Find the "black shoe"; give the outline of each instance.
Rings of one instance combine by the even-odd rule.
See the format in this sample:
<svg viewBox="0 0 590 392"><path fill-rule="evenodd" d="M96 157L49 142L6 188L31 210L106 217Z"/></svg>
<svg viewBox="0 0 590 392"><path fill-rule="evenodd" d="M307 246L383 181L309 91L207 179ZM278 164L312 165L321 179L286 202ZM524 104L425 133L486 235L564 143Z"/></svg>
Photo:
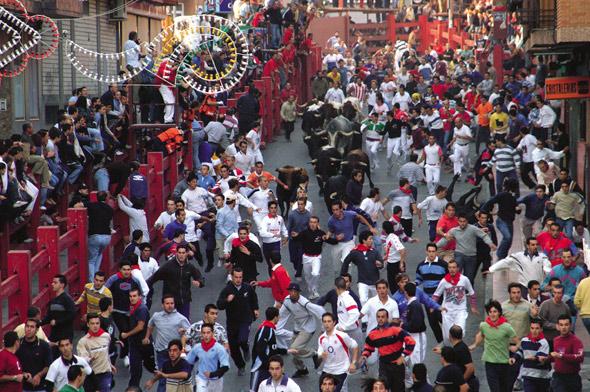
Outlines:
<svg viewBox="0 0 590 392"><path fill-rule="evenodd" d="M322 359L316 354L315 353L312 357L312 358L314 365L314 369L317 370L320 366L322 362Z"/></svg>
<svg viewBox="0 0 590 392"><path fill-rule="evenodd" d="M238 371L238 376L244 376L245 374L245 368L241 367L243 368L239 368Z"/></svg>
<svg viewBox="0 0 590 392"><path fill-rule="evenodd" d="M309 374L309 372L307 368L303 369L299 369L290 377L293 379L300 378Z"/></svg>

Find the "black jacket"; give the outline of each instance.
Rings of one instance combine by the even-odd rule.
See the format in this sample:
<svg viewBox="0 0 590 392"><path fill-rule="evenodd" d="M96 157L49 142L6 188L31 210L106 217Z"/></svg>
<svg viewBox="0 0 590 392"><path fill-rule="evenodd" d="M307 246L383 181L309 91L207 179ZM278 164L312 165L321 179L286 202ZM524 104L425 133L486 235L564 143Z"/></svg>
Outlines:
<svg viewBox="0 0 590 392"><path fill-rule="evenodd" d="M260 359L260 364L255 370L261 369L268 370L268 361L270 357L277 354L281 354L283 355L287 353L285 349L281 349L277 347L276 336L275 329L268 325L262 324L257 331L254 338L254 342L252 350L252 367L256 365L257 359Z"/></svg>
<svg viewBox="0 0 590 392"><path fill-rule="evenodd" d="M426 331L425 317L424 310L421 304L418 300L415 300L408 304L406 322L403 327L407 332L412 333L420 333Z"/></svg>
<svg viewBox="0 0 590 392"><path fill-rule="evenodd" d="M54 319L56 324L51 327L51 332L49 336L49 341L56 342L62 338L68 338L73 339L74 332L73 327L73 323L76 313L76 307L74 302L68 293L64 292L52 299L49 303L49 309L47 314L41 322L41 325L47 325Z"/></svg>
<svg viewBox="0 0 590 392"><path fill-rule="evenodd" d="M254 311L259 309L257 296L252 286L243 282L239 289L231 282L229 282L219 295L217 302L217 307L221 310L226 310L227 325L235 324L250 323L254 320ZM227 301L227 297L232 294L236 297L230 302Z"/></svg>
<svg viewBox="0 0 590 392"><path fill-rule="evenodd" d="M239 247L232 247L229 260L234 267L240 267L243 271L243 277L245 282L250 282L256 280L258 275L256 263L262 263L262 253L260 248L257 244L250 240L244 246L250 251L250 255L241 252Z"/></svg>
<svg viewBox="0 0 590 392"><path fill-rule="evenodd" d="M200 287L204 287L204 282L201 274L196 266L188 262L182 265L179 264L176 257L163 265L148 279L147 283L151 290L154 283L159 281L163 281L163 295L170 294L174 296L176 307L191 301L192 298L191 294L192 280L200 281Z"/></svg>
<svg viewBox="0 0 590 392"><path fill-rule="evenodd" d="M380 277L379 274L379 268L375 265L378 261L382 263L382 259L379 253L375 250L371 250L364 252L354 249L348 254L343 263L340 275L342 275L348 272L350 263L357 265L358 277L358 282L371 286L376 284Z"/></svg>

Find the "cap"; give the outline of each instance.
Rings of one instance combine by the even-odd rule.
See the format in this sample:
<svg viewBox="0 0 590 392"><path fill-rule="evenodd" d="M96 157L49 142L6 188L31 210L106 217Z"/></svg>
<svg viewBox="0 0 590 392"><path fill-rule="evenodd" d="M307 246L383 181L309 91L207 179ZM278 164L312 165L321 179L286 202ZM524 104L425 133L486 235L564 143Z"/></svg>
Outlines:
<svg viewBox="0 0 590 392"><path fill-rule="evenodd" d="M289 284L287 289L290 290L295 290L299 292L301 292L301 289L299 284L293 282Z"/></svg>
<svg viewBox="0 0 590 392"><path fill-rule="evenodd" d="M227 202L232 201L236 201L236 196L232 195L229 195L225 196L226 203Z"/></svg>

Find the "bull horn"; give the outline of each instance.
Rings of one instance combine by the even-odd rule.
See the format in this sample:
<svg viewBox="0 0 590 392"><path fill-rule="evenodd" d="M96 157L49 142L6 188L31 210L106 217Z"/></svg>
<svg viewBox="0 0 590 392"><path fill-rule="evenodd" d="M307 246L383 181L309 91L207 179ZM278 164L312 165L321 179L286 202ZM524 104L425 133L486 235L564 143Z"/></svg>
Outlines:
<svg viewBox="0 0 590 392"><path fill-rule="evenodd" d="M363 162L359 162L359 165L366 167L367 167L367 163Z"/></svg>
<svg viewBox="0 0 590 392"><path fill-rule="evenodd" d="M338 192L334 192L330 194L329 197L329 198L333 200L336 199L337 195L338 197Z"/></svg>
<svg viewBox="0 0 590 392"><path fill-rule="evenodd" d="M354 131L350 131L352 132L340 132L341 135L345 136L349 137L347 136L352 136L354 133Z"/></svg>
<svg viewBox="0 0 590 392"><path fill-rule="evenodd" d="M327 132L327 130L324 130L320 132L316 132L316 136L320 136L326 134Z"/></svg>
<svg viewBox="0 0 590 392"><path fill-rule="evenodd" d="M306 141L311 139L311 136L305 136L304 139Z"/></svg>
<svg viewBox="0 0 590 392"><path fill-rule="evenodd" d="M345 165L349 163L348 162L347 160L343 160L345 161L341 161L341 164Z"/></svg>
<svg viewBox="0 0 590 392"><path fill-rule="evenodd" d="M317 159L312 159L314 160L310 161L310 164L314 165L317 164Z"/></svg>

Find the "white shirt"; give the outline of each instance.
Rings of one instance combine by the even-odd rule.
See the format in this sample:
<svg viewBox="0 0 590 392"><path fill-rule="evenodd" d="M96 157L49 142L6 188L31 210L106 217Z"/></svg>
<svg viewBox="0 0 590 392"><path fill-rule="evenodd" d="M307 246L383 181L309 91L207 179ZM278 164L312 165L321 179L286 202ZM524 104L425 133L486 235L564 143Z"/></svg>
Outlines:
<svg viewBox="0 0 590 392"><path fill-rule="evenodd" d="M154 226L161 227L165 228L168 224L175 220L175 212L170 213L166 210L161 213L155 222Z"/></svg>
<svg viewBox="0 0 590 392"><path fill-rule="evenodd" d="M140 59L140 47L135 41L131 40L127 40L124 45L123 49L125 52L126 64L131 66L134 68L141 68Z"/></svg>
<svg viewBox="0 0 590 392"><path fill-rule="evenodd" d="M264 190L260 187L248 197L250 201L251 201L253 205L260 209L260 211L254 214L262 216L268 213L268 202L274 199L274 194L270 188Z"/></svg>
<svg viewBox="0 0 590 392"><path fill-rule="evenodd" d="M361 313L366 316L367 324L367 334L378 326L376 317L379 310L383 309L387 310L389 315L389 319L398 319L400 318L398 305L396 301L388 295L387 300L384 304L380 299L378 295L371 298L364 304L362 308Z"/></svg>
<svg viewBox="0 0 590 392"><path fill-rule="evenodd" d="M51 364L46 375L45 379L53 383L54 385L54 389L59 391L60 389L68 383L67 372L71 366L64 364L62 357L60 356ZM74 355L76 361L75 365L82 366L87 376L92 373L92 369L88 363L84 358Z"/></svg>
<svg viewBox="0 0 590 392"><path fill-rule="evenodd" d="M440 117L438 110L434 109L432 113L433 114L425 114L420 116L424 122L425 127L427 127L430 129L443 129L444 125L442 120Z"/></svg>
<svg viewBox="0 0 590 392"><path fill-rule="evenodd" d="M146 299L150 289L145 279L141 270L139 269L132 269L131 274L133 278L139 282L142 293L142 299Z"/></svg>
<svg viewBox="0 0 590 392"><path fill-rule="evenodd" d="M235 160L235 166L242 170L245 173L249 173L251 172L251 168L255 165L255 157L249 153L244 154L242 151L238 151L234 156Z"/></svg>
<svg viewBox="0 0 590 392"><path fill-rule="evenodd" d="M385 102L391 102L393 99L395 92L397 88L395 82L391 81L387 82L382 82L380 86L380 90L383 96Z"/></svg>
<svg viewBox="0 0 590 392"><path fill-rule="evenodd" d="M140 257L139 262L140 270L143 276L143 277L146 281L159 269L159 265L157 261L152 257L150 257L148 261L143 261Z"/></svg>
<svg viewBox="0 0 590 392"><path fill-rule="evenodd" d="M423 154L425 163L430 166L435 166L440 167L442 157L443 153L441 147L436 143L433 145L427 144L423 149Z"/></svg>
<svg viewBox="0 0 590 392"><path fill-rule="evenodd" d="M325 96L325 101L328 103L337 103L342 104L345 98L344 94L340 88L336 88L332 87L327 92Z"/></svg>
<svg viewBox="0 0 590 392"><path fill-rule="evenodd" d="M490 267L489 272L495 272L501 270L509 270L516 271L518 275L518 282L525 286L532 280L536 280L539 282L544 282L545 276L551 272L551 263L545 254L541 252L531 256L523 251L509 254L506 258L499 260Z"/></svg>
<svg viewBox="0 0 590 392"><path fill-rule="evenodd" d="M375 223L378 220L379 216L385 210L381 202L382 201L375 201L368 197L363 199L359 207L368 214Z"/></svg>
<svg viewBox="0 0 590 392"><path fill-rule="evenodd" d="M323 363L323 371L329 374L336 375L347 373L349 367L351 362L351 355L350 351L358 347L357 342L347 334L345 332L334 330L330 336L325 332L321 334L318 340L318 348L317 353L320 358L325 351L327 356Z"/></svg>
<svg viewBox="0 0 590 392"><path fill-rule="evenodd" d="M252 142L255 146L253 148L249 143L248 146L248 153L254 157L256 156L259 151L261 142L261 138L259 132L256 132L258 131L252 129L247 133L246 138L247 140Z"/></svg>
<svg viewBox="0 0 590 392"><path fill-rule="evenodd" d="M556 119L556 114L554 110L549 106L548 105L544 105L540 108L539 113L539 119L538 123L541 128L551 128L553 125Z"/></svg>
<svg viewBox="0 0 590 392"><path fill-rule="evenodd" d="M263 243L274 243L280 241L282 237L287 237L288 235L287 229L284 223L282 216L278 215L274 217L268 215L263 218L261 222L261 226L259 229L259 234L262 239Z"/></svg>
<svg viewBox="0 0 590 392"><path fill-rule="evenodd" d="M313 205L311 201L307 200L306 202L305 209L311 214L313 214ZM297 208L297 203L293 203L292 208L291 208L294 212Z"/></svg>
<svg viewBox="0 0 590 392"><path fill-rule="evenodd" d="M229 189L223 193L224 197L232 196L236 197L238 204L246 208L258 209L257 208L257 207L244 196L239 192L235 192L230 189Z"/></svg>
<svg viewBox="0 0 590 392"><path fill-rule="evenodd" d="M410 111L409 110L409 103L411 102L411 98L410 94L406 91L405 90L403 95L398 92L397 92L393 98L392 103L392 107L395 103L399 103L400 107L400 109L406 112Z"/></svg>
<svg viewBox="0 0 590 392"><path fill-rule="evenodd" d="M461 128L454 127L454 133L455 137L457 137L456 143L462 146L467 145L470 141L463 139L457 138L459 137L464 137L471 138L472 134L471 130L468 126L464 124Z"/></svg>
<svg viewBox="0 0 590 392"><path fill-rule="evenodd" d="M200 235L197 234L196 225L195 221L200 220L202 216L190 210L185 210L186 216L184 223L186 225L186 229L185 240L188 242L194 242L200 240Z"/></svg>
<svg viewBox="0 0 590 392"><path fill-rule="evenodd" d="M344 332L356 329L359 325L359 320L360 312L356 303L348 291L345 291L338 296L337 304L338 324L336 325L336 329Z"/></svg>
<svg viewBox="0 0 590 392"><path fill-rule="evenodd" d="M192 211L196 213L200 213L208 209L207 203L210 197L208 191L200 187L196 187L194 190L186 189L181 196L181 199L184 201L186 210Z"/></svg>
<svg viewBox="0 0 590 392"><path fill-rule="evenodd" d="M406 249L397 235L392 233L386 237L384 250L385 254L384 259L389 263L396 263L400 262L401 258L400 251Z"/></svg>
<svg viewBox="0 0 590 392"><path fill-rule="evenodd" d="M284 375L277 385L275 385L271 378L266 379L259 385L258 392L301 392L300 388L295 381L285 375Z"/></svg>
<svg viewBox="0 0 590 392"><path fill-rule="evenodd" d="M426 210L426 216L428 221L438 221L442 215L445 207L449 202L444 198L440 199L433 195L429 196L417 205L417 209Z"/></svg>
<svg viewBox="0 0 590 392"><path fill-rule="evenodd" d="M453 285L444 279L441 280L433 296L439 297L443 295L443 305L449 313L460 311L467 311L467 296L473 296L475 293L469 279L462 274L457 285Z"/></svg>
<svg viewBox="0 0 590 392"><path fill-rule="evenodd" d="M531 154L533 162L536 164L543 159L549 163L549 161L557 159L562 158L564 155L563 151L555 151L545 147L545 148L540 149L537 147L535 147Z"/></svg>
<svg viewBox="0 0 590 392"><path fill-rule="evenodd" d="M141 230L143 234L143 242L149 242L149 232L146 213L145 209L137 209L132 207L132 202L120 193L117 198L119 208L129 216L129 223L130 237L135 230Z"/></svg>
<svg viewBox="0 0 590 392"><path fill-rule="evenodd" d="M533 151L535 150L537 141L536 137L530 134L526 134L520 141L516 149L522 152L522 161L528 163L533 162Z"/></svg>
<svg viewBox="0 0 590 392"><path fill-rule="evenodd" d="M285 329L289 320L293 319L293 327L295 331L302 331L313 334L318 326L318 322L326 311L323 307L313 303L303 296L300 296L298 302L292 302L288 295L284 300L283 304L279 310L279 320L276 327L278 331Z"/></svg>

